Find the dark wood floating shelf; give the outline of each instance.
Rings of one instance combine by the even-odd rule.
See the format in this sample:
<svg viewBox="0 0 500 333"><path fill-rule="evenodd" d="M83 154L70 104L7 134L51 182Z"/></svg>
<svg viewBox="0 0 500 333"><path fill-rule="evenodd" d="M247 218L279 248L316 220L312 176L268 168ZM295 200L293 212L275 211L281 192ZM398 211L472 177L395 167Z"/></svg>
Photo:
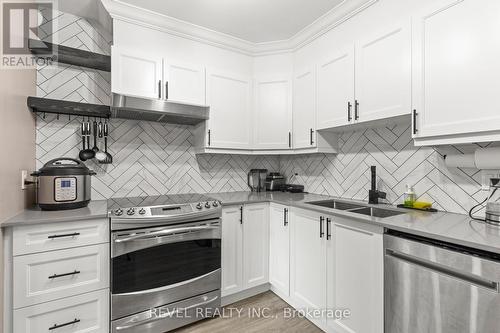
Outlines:
<svg viewBox="0 0 500 333"><path fill-rule="evenodd" d="M110 107L106 105L91 104L58 100L35 97L31 96L27 98L27 106L32 109L33 112L46 113L63 114L67 115L84 116L94 117L109 118L111 115Z"/></svg>
<svg viewBox="0 0 500 333"><path fill-rule="evenodd" d="M40 57L46 57L52 55L53 50L56 50L55 57L55 61L62 63L79 66L110 72L111 70L111 57L109 56L69 47L30 39L29 42L29 48L32 54L34 54Z"/></svg>

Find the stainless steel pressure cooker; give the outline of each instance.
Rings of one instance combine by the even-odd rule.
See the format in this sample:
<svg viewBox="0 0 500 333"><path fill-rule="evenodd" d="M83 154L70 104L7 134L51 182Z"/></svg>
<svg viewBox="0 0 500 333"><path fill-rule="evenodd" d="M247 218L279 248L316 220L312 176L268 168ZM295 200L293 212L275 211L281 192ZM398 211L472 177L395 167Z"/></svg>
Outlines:
<svg viewBox="0 0 500 333"><path fill-rule="evenodd" d="M37 200L39 207L43 210L59 210L72 209L86 207L90 201L91 197L91 176L97 174L88 168L81 162L75 159L69 158L57 158L46 163L39 171L32 173L32 176L37 177Z"/></svg>

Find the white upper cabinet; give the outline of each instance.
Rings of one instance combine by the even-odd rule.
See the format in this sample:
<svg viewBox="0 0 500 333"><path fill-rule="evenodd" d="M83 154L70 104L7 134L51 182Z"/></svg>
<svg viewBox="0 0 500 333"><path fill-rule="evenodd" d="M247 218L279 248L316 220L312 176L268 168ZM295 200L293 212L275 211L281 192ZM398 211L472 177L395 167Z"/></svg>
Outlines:
<svg viewBox="0 0 500 333"><path fill-rule="evenodd" d="M349 124L353 118L354 102L354 48L352 46L330 55L317 65L317 130L341 126Z"/></svg>
<svg viewBox="0 0 500 333"><path fill-rule="evenodd" d="M113 93L148 98L161 98L162 89L163 61L162 56L152 52L140 51L125 47L121 47L113 46L111 50L112 56L111 88Z"/></svg>
<svg viewBox="0 0 500 333"><path fill-rule="evenodd" d="M414 86L413 95L415 115L414 132L416 144L432 144L457 143L499 140L500 112L497 99L500 88L500 39L498 34L500 30L500 2L496 0L475 1L471 0L447 0L436 2L430 7L417 14L413 19L413 66Z"/></svg>
<svg viewBox="0 0 500 333"><path fill-rule="evenodd" d="M253 147L256 149L287 149L291 148L292 114L292 87L291 78L285 75L276 75L274 76L260 76L255 79L254 129L254 142Z"/></svg>
<svg viewBox="0 0 500 333"><path fill-rule="evenodd" d="M361 122L383 119L411 113L411 29L410 21L408 20L402 23L387 29L383 29L379 32L356 42L355 83L355 91L356 99L354 109L354 120Z"/></svg>
<svg viewBox="0 0 500 333"><path fill-rule="evenodd" d="M205 70L204 66L184 63L173 61L157 53L149 51L138 51L129 47L120 47L112 46L112 92L120 94L139 97L169 100L181 103L188 104L205 105Z"/></svg>
<svg viewBox="0 0 500 333"><path fill-rule="evenodd" d="M316 74L314 68L309 68L295 73L293 91L293 133L292 137L293 141L293 148L298 149L316 147L316 133L315 129L316 121Z"/></svg>
<svg viewBox="0 0 500 333"><path fill-rule="evenodd" d="M245 76L223 72L216 70L209 70L207 73L207 103L210 107L210 117L208 123L207 133L208 138L207 142L207 146L211 148L246 149L251 148L252 137L251 132L251 99L252 83L250 78Z"/></svg>
<svg viewBox="0 0 500 333"><path fill-rule="evenodd" d="M164 99L165 99L188 104L205 105L205 67L198 65L179 62L173 62L166 59L164 61L164 71L163 75L164 85Z"/></svg>

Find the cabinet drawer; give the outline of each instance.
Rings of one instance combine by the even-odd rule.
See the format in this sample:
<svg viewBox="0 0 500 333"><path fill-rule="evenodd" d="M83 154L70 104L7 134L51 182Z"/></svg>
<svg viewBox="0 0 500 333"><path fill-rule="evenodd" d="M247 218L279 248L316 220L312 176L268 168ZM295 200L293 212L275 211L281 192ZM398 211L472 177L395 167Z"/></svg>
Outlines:
<svg viewBox="0 0 500 333"><path fill-rule="evenodd" d="M15 227L13 231L13 252L14 256L19 255L82 246L109 242L109 223L108 219L96 219L91 220L45 224Z"/></svg>
<svg viewBox="0 0 500 333"><path fill-rule="evenodd" d="M109 287L109 244L104 244L96 245L15 257L13 267L14 280L13 303L15 309L40 303Z"/></svg>
<svg viewBox="0 0 500 333"><path fill-rule="evenodd" d="M25 308L14 311L13 331L17 333L36 333L40 332L75 333L105 333L109 332L109 289L102 290L59 300Z"/></svg>

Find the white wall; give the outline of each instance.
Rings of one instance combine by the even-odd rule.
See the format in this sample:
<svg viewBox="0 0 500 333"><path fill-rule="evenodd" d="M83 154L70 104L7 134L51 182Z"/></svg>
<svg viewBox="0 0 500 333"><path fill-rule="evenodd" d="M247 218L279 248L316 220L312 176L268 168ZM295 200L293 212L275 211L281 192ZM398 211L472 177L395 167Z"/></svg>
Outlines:
<svg viewBox="0 0 500 333"><path fill-rule="evenodd" d="M2 142L2 155L0 159L0 222L5 221L33 203L33 188L25 191L21 190L21 170L33 171L35 167L35 122L33 116L27 107L26 102L27 95L35 95L36 70L23 69L19 70L9 69L0 71L0 107L2 126L0 132L0 142ZM0 228L0 286L0 323L3 323L2 317L3 313L3 242L2 232ZM4 324L0 324L1 331Z"/></svg>

